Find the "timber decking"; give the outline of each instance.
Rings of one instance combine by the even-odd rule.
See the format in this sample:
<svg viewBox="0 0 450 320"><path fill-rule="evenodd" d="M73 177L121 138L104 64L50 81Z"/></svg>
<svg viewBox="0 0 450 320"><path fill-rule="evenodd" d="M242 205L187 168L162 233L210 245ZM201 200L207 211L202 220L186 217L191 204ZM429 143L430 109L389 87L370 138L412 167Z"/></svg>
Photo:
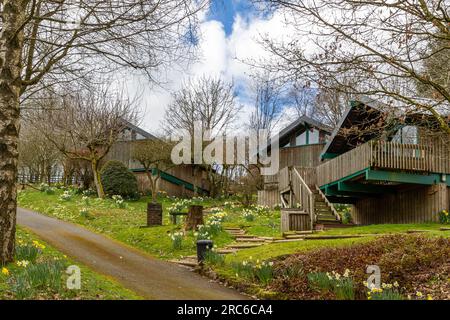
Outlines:
<svg viewBox="0 0 450 320"><path fill-rule="evenodd" d="M410 172L450 174L450 159L449 148L441 141L427 145L409 144L372 140L320 165L316 169L317 183L320 187L334 182L357 173L367 168L385 169Z"/></svg>

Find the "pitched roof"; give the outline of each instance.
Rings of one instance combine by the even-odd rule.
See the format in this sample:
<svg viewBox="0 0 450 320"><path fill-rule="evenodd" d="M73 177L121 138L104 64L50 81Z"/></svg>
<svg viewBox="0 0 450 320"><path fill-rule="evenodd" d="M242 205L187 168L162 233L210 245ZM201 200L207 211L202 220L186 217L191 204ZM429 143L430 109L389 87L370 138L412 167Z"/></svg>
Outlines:
<svg viewBox="0 0 450 320"><path fill-rule="evenodd" d="M127 128L136 132L148 139L155 139L156 137L150 133L143 129L133 124L128 121L124 120L124 122Z"/></svg>
<svg viewBox="0 0 450 320"><path fill-rule="evenodd" d="M307 116L302 116L298 118L298 119L294 121L282 130L280 131L279 136L279 142L280 146L284 145L289 142L289 139L292 133L298 131L299 128L307 126L314 127L320 130L324 131L329 134L332 132L332 128L317 121Z"/></svg>

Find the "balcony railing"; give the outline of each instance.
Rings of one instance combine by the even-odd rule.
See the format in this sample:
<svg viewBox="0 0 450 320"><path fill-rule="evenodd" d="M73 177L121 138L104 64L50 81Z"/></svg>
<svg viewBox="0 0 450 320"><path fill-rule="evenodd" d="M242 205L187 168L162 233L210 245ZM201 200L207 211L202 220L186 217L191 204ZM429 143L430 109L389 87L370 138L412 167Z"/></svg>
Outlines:
<svg viewBox="0 0 450 320"><path fill-rule="evenodd" d="M442 143L437 143L428 145L410 144L372 140L353 149L317 167L317 182L320 187L356 173L367 168L394 169L392 170L444 173L450 173L450 160L448 148Z"/></svg>

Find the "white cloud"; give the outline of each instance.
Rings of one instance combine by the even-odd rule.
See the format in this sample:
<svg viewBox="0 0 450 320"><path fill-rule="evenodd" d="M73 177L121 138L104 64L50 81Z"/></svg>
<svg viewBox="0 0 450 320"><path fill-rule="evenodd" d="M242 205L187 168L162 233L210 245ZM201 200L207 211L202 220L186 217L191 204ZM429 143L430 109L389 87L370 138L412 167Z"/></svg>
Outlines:
<svg viewBox="0 0 450 320"><path fill-rule="evenodd" d="M181 88L183 81L191 77L198 77L204 75L220 76L229 81L233 80L239 89L238 103L244 105L239 122L244 123L250 114L251 104L248 97L252 94L248 91L249 74L255 71L252 67L241 61L257 60L269 57L267 53L258 41L262 36L269 35L279 41L285 39L290 33L284 23L284 16L276 13L268 19L257 17L246 19L236 15L231 35L226 36L222 23L214 20L203 21L200 26L201 37L198 49L198 60L182 70L178 68L169 68L165 73L169 83L162 88L153 86L144 88L143 97L143 106L141 126L153 133L158 132L165 110L171 99L171 93ZM136 77L128 83L128 88L132 92L146 86L142 77Z"/></svg>

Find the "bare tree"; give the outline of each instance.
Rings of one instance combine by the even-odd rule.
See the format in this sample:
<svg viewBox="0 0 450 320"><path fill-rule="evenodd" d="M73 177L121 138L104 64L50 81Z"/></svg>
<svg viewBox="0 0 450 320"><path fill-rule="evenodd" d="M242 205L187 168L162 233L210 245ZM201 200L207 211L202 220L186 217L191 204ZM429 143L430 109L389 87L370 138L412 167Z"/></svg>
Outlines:
<svg viewBox="0 0 450 320"><path fill-rule="evenodd" d="M287 21L294 30L292 42L284 42L266 37L264 41L266 48L273 54L272 61L264 65L270 70L281 73L293 81L301 79L314 85L321 83L322 89L340 88L341 92L354 96L363 95L382 102L392 111L397 107L404 112L424 112L432 115L442 131L450 133L449 123L445 117L450 101L450 92L438 77L433 77L427 70L426 66L438 56L447 56L450 49L449 2L438 0L391 1L387 0L362 1L349 0L271 0L266 2L284 15ZM417 83L424 87L422 91L433 91L433 99L424 99L417 94ZM449 75L450 63L443 63L441 67L442 74ZM350 83L341 80L352 78ZM437 41L443 45L432 46ZM308 50L305 50L304 42L308 44Z"/></svg>
<svg viewBox="0 0 450 320"><path fill-rule="evenodd" d="M120 136L129 123L136 122L136 101L125 98L122 93L116 93L106 88L91 89L61 98L56 97L47 102L53 107L42 106L39 111L35 112L32 117L36 125L43 133L66 157L76 160L86 160L90 162L98 197L103 198L104 192L100 177L100 163Z"/></svg>
<svg viewBox="0 0 450 320"><path fill-rule="evenodd" d="M255 103L249 121L249 130L257 132L262 129L268 130L269 137L275 125L276 125L280 118L283 106L282 103L282 96L281 87L275 80L270 78L270 74L266 73L262 75L257 75L253 78L254 96Z"/></svg>
<svg viewBox="0 0 450 320"><path fill-rule="evenodd" d="M14 255L15 228L16 222L16 189L18 154L17 146L19 131L19 106L20 98L24 99L34 92L57 83L67 83L98 71L110 71L119 68L129 68L145 72L153 81L152 71L167 64L168 61L185 56L183 48L195 42L186 40L186 34L195 31L197 13L204 8L208 1L168 0L151 1L97 0L0 0L0 174L3 178L0 189L0 263L11 261Z"/></svg>
<svg viewBox="0 0 450 320"><path fill-rule="evenodd" d="M188 81L181 90L173 94L173 101L166 111L164 119L162 123L163 129L167 132L175 132L185 130L193 135L194 129L194 123L197 121L201 122L203 130L211 130L212 134L218 134L222 133L233 124L237 117L240 107L236 104L233 83L228 83L218 78L204 76L198 79Z"/></svg>
<svg viewBox="0 0 450 320"><path fill-rule="evenodd" d="M164 130L169 133L174 132L187 131L192 137L194 134L194 126L196 122L201 123L202 130L209 131L211 140L215 136L224 134L226 130L231 128L237 118L241 107L236 104L233 83L227 83L223 79L204 76L196 80L189 80L181 90L173 94L173 101L166 111L162 125ZM216 172L213 165L207 166L209 184L213 186L217 180ZM194 165L193 171L194 177L194 192L196 195L196 176L199 169L199 165Z"/></svg>
<svg viewBox="0 0 450 320"><path fill-rule="evenodd" d="M23 127L20 134L19 147L19 167L23 175L28 175L28 182L44 182L51 183L51 177L54 172L55 168L60 162L62 155L54 145L44 136L40 130L35 127L28 121L24 121L22 124Z"/></svg>
<svg viewBox="0 0 450 320"><path fill-rule="evenodd" d="M132 153L132 158L139 162L143 167L148 178L152 194L152 202L156 204L158 189L158 182L161 176L161 172L168 169L173 166L173 164L170 157L172 148L172 144L161 139L153 139L141 140L133 142Z"/></svg>

